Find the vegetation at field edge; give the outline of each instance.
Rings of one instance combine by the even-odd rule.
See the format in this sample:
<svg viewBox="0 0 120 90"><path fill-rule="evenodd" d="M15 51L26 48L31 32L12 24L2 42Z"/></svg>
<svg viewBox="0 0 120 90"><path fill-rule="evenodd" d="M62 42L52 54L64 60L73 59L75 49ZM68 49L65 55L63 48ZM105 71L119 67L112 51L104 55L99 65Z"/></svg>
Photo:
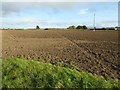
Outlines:
<svg viewBox="0 0 120 90"><path fill-rule="evenodd" d="M120 88L120 81L118 80L114 80L112 79L106 80L102 77L93 75L89 73L81 72L76 71L78 70L67 68L69 67L63 67L52 65L48 63L45 63L36 61L32 61L23 59L20 59L16 58L18 59L13 59L3 60L2 66L3 64L2 73L3 74L2 77L3 81L2 82L3 88Z"/></svg>

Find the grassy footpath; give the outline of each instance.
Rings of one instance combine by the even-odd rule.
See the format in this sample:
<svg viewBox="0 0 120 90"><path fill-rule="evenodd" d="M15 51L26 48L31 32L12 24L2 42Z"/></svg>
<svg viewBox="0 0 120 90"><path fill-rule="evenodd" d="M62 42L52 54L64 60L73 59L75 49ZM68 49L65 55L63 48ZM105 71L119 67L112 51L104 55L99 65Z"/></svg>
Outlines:
<svg viewBox="0 0 120 90"><path fill-rule="evenodd" d="M92 74L83 72L78 72L77 70L68 68L66 67L55 66L47 63L45 63L34 61L30 61L22 59L16 59L12 60L8 59L10 60L3 60L2 77L3 78L2 83L3 87L12 88L26 88L24 87L31 88L120 88L120 81L111 79L107 80L106 81L103 77L97 76L93 76Z"/></svg>

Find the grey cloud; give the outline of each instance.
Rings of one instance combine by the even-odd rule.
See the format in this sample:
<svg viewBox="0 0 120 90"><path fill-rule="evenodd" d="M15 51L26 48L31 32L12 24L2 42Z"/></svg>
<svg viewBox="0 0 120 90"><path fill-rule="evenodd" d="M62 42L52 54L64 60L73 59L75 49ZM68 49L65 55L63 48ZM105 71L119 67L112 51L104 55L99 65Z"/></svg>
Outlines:
<svg viewBox="0 0 120 90"><path fill-rule="evenodd" d="M2 12L3 16L18 15L21 13L19 12L26 12L31 10L31 9L36 10L40 11L38 10L43 10L43 12L48 9L49 9L51 10L47 13L50 14L56 14L60 12L62 10L71 10L79 5L81 3L75 2L76 3L72 2L60 2L62 3L54 2L3 2L2 5ZM82 2L81 5L83 4Z"/></svg>
<svg viewBox="0 0 120 90"><path fill-rule="evenodd" d="M20 12L23 8L22 2L21 4L17 3L12 2L14 3L10 2L4 2L6 3L2 3L2 12L3 16L2 14L3 18L5 16L17 15L19 11Z"/></svg>

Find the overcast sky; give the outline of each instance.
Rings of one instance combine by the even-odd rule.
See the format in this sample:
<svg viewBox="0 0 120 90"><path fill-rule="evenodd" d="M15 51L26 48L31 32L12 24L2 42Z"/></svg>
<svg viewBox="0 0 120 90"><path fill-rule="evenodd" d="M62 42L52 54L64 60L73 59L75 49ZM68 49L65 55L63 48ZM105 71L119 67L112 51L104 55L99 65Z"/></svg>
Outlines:
<svg viewBox="0 0 120 90"><path fill-rule="evenodd" d="M113 27L118 26L118 3L116 2L83 2L85 3L79 2L3 2L2 5L2 14L0 17L0 23L2 23L2 27L0 27L1 28L35 28L36 25L38 25L42 28L50 27L65 28L69 26L70 25L86 25L89 27L93 27L93 20L94 12L96 15L96 27Z"/></svg>

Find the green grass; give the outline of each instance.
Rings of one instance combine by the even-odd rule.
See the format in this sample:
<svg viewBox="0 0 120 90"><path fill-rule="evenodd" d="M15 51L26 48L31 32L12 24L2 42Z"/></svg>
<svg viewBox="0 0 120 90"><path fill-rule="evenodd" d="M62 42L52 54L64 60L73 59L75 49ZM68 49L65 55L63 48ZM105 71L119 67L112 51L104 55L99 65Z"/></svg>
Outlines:
<svg viewBox="0 0 120 90"><path fill-rule="evenodd" d="M74 69L69 69L71 68L57 66L46 63L44 63L36 61L30 61L22 59L13 59L15 60L10 59L8 60L3 60L2 65L3 65L2 70L2 84L3 88L120 88L120 81L111 79L107 80L106 81L103 77L97 76L95 76L89 73L81 72L78 71Z"/></svg>

